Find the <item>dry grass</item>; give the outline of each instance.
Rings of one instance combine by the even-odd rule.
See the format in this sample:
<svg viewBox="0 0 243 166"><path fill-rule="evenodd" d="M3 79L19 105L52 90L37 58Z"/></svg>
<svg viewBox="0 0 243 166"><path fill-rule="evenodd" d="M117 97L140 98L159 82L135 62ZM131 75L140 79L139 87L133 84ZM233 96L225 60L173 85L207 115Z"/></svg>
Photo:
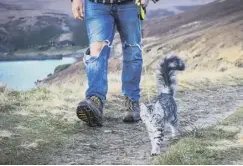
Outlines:
<svg viewBox="0 0 243 166"><path fill-rule="evenodd" d="M58 154L65 145L64 143L67 139L69 135L75 133L75 127L74 123L75 117L75 111L71 112L73 100L65 101L68 99L60 99L60 96L65 96L64 94L52 93L48 90L44 89L39 89L26 92L6 91L0 94L0 143L1 149L0 164L47 164L49 160L54 155Z"/></svg>

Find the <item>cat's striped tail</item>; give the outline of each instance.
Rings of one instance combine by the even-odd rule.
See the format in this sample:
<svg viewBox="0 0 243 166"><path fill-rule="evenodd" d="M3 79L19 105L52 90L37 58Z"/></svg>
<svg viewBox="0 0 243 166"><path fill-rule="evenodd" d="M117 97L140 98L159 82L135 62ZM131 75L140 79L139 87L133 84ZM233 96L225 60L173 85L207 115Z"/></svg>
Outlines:
<svg viewBox="0 0 243 166"><path fill-rule="evenodd" d="M177 84L177 80L176 71L182 71L185 69L185 65L183 60L179 57L175 55L171 54L173 55L167 55L159 65L157 73L157 86L159 94L162 93L169 94L173 96L175 96Z"/></svg>

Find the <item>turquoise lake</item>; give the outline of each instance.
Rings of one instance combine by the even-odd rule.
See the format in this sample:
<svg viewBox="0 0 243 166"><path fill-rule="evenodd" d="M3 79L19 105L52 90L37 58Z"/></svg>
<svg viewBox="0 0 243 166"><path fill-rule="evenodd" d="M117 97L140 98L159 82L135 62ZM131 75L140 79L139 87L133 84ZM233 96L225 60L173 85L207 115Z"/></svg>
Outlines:
<svg viewBox="0 0 243 166"><path fill-rule="evenodd" d="M36 87L35 85L35 81L40 80L46 78L48 74L53 73L55 68L59 65L66 64L74 63L76 60L75 58L69 58L71 57L67 58L63 58L62 60L54 60L34 61L18 61L4 62L0 62L0 82L4 84L7 84L7 87L12 89L19 90L29 90Z"/></svg>

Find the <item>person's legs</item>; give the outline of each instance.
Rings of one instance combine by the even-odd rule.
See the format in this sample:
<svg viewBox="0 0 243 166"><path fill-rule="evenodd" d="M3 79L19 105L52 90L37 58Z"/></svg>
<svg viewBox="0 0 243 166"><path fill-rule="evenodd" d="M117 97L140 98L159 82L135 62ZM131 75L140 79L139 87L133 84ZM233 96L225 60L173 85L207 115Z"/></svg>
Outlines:
<svg viewBox="0 0 243 166"><path fill-rule="evenodd" d="M88 35L89 39L90 49L90 55L85 55L84 60L85 65L88 79L88 89L86 92L86 97L97 96L104 102L106 97L108 87L107 80L107 74L108 60L110 52L110 47L113 40L115 28L114 19L110 12L111 8L111 5L106 5L98 3L91 2L87 0L85 2L85 22Z"/></svg>
<svg viewBox="0 0 243 166"><path fill-rule="evenodd" d="M85 55L83 59L85 66L87 75L88 83L88 88L86 92L86 99L79 103L77 110L77 114L80 119L86 122L91 126L95 126L95 124L102 125L102 108L105 102L108 88L107 74L108 66L108 60L110 52L110 48L114 35L114 18L110 13L111 5L106 5L98 3L91 2L87 0L85 2L85 22L89 39L90 46Z"/></svg>
<svg viewBox="0 0 243 166"><path fill-rule="evenodd" d="M140 83L142 68L142 61L141 38L141 21L138 17L138 9L137 5L133 2L129 2L129 3L118 5L117 12L117 28L120 34L122 43L123 55L123 60L122 83L122 90L124 95L128 97L134 101L138 101L140 97Z"/></svg>
<svg viewBox="0 0 243 166"><path fill-rule="evenodd" d="M117 15L115 20L117 24L117 28L120 34L122 43L123 55L123 60L122 83L122 91L126 98L126 106L128 111L123 120L125 122L132 122L140 120L139 112L140 110L139 106L140 92L140 84L143 60L142 60L141 37L142 37L141 32L141 21L138 16L138 6L133 2L129 2L125 4L118 5L117 10Z"/></svg>

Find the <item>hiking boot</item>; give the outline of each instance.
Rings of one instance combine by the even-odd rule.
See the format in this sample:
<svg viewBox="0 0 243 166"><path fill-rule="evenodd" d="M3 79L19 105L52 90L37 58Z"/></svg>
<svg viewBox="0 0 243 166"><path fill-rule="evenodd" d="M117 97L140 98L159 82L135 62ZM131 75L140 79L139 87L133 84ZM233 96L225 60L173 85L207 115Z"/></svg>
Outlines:
<svg viewBox="0 0 243 166"><path fill-rule="evenodd" d="M140 110L139 101L133 101L127 97L125 99L125 107L126 111L125 115L123 119L123 122L128 122L132 123L133 122L137 122L141 119L140 116Z"/></svg>
<svg viewBox="0 0 243 166"><path fill-rule="evenodd" d="M102 124L103 112L102 104L101 100L97 97L95 96L93 96L89 98L82 101L78 104L77 110L77 114L78 118L85 122L86 122L87 125L91 127L100 126L101 128Z"/></svg>

